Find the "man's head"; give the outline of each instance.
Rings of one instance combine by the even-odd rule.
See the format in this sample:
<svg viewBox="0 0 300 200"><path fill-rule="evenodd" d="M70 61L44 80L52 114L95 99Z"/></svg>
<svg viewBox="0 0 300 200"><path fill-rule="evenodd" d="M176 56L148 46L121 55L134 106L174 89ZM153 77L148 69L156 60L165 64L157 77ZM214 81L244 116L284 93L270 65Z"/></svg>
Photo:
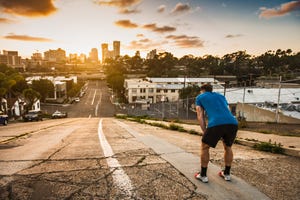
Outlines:
<svg viewBox="0 0 300 200"><path fill-rule="evenodd" d="M200 87L200 91L203 92L212 92L213 88L212 85L211 85L207 83L208 84L204 84Z"/></svg>

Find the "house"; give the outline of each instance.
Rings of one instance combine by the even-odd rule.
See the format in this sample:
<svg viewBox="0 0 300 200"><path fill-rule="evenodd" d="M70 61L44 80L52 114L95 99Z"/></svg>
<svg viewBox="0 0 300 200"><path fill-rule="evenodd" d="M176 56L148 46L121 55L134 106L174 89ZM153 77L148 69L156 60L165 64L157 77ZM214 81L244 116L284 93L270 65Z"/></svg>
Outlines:
<svg viewBox="0 0 300 200"><path fill-rule="evenodd" d="M24 98L20 97L16 98L10 98L6 100L7 99L2 98L2 102L3 102L1 110L8 114L9 117L18 118L22 116L26 111L27 110L31 110L40 111L41 109L40 101L39 99L34 102L32 106L33 107L27 108L26 107L28 104Z"/></svg>
<svg viewBox="0 0 300 200"><path fill-rule="evenodd" d="M55 77L51 76L35 76L31 77L27 77L26 79L27 83L32 84L30 83L34 80L46 79L49 80L53 83L54 87L54 92L52 96L53 97L47 98L47 100L52 101L63 101L67 96L67 91L71 88L73 83L77 83L77 76L72 76L68 77L60 76Z"/></svg>
<svg viewBox="0 0 300 200"><path fill-rule="evenodd" d="M172 102L179 100L179 91L184 88L189 86L196 85L200 86L205 83L209 83L213 85L214 88L222 89L223 88L216 79L212 78L152 78L148 77L143 79L125 79L124 84L125 91L125 95L129 103L135 103L143 101L151 103L156 103L165 101Z"/></svg>

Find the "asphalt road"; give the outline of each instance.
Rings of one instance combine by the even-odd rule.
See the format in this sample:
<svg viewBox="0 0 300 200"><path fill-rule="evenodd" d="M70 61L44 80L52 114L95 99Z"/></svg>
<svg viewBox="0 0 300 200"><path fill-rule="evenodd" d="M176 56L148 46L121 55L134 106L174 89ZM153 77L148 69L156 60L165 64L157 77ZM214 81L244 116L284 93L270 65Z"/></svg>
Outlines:
<svg viewBox="0 0 300 200"><path fill-rule="evenodd" d="M216 169L211 164L210 173L212 181L208 184L203 184L193 178L193 174L199 166L199 157L187 152L192 151L199 152L199 136L174 132L158 128L112 118L114 110L109 100L109 93L104 82L90 82L85 95L79 103L60 107L69 111L69 118L45 120L40 122L14 123L0 127L0 199L133 199L217 199L221 196L227 199L269 199L265 196L236 177L229 184L217 176ZM184 147L186 144L189 151Z"/></svg>
<svg viewBox="0 0 300 200"><path fill-rule="evenodd" d="M115 112L115 107L111 104L110 99L111 93L108 88L105 81L88 81L85 93L80 99L80 102L71 104L62 104L58 105L52 104L42 104L41 108L45 112L51 114L57 110L67 112L69 118L75 118L82 117L86 118L93 117L110 117L114 116Z"/></svg>

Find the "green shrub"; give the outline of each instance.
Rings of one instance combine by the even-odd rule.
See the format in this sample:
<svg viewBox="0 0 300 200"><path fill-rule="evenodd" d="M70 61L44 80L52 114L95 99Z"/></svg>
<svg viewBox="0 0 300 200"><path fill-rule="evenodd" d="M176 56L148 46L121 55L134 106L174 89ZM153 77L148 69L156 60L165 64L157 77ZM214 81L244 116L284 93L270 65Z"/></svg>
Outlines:
<svg viewBox="0 0 300 200"><path fill-rule="evenodd" d="M153 122L151 123L146 123L152 126L154 126L166 129L170 128L166 125L161 123Z"/></svg>
<svg viewBox="0 0 300 200"><path fill-rule="evenodd" d="M169 126L170 131L171 130L174 130L182 132L183 132L187 131L181 126L171 123Z"/></svg>
<svg viewBox="0 0 300 200"><path fill-rule="evenodd" d="M284 149L283 149L281 144L280 143L276 144L276 141L273 145L270 140L269 142L261 142L254 145L254 148L258 150L269 152L281 154L284 152Z"/></svg>
<svg viewBox="0 0 300 200"><path fill-rule="evenodd" d="M187 132L194 135L203 135L195 130L192 129Z"/></svg>
<svg viewBox="0 0 300 200"><path fill-rule="evenodd" d="M116 114L115 117L121 119L127 119L128 116L124 114Z"/></svg>

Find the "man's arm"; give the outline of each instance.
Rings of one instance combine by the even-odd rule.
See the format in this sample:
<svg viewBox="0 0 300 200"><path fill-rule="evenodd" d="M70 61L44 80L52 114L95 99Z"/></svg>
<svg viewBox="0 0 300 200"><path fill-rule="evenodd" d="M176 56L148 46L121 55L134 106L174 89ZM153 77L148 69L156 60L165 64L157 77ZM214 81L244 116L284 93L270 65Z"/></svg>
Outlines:
<svg viewBox="0 0 300 200"><path fill-rule="evenodd" d="M206 131L206 125L204 113L204 109L200 106L196 106L197 118L199 122L201 128L204 134Z"/></svg>

